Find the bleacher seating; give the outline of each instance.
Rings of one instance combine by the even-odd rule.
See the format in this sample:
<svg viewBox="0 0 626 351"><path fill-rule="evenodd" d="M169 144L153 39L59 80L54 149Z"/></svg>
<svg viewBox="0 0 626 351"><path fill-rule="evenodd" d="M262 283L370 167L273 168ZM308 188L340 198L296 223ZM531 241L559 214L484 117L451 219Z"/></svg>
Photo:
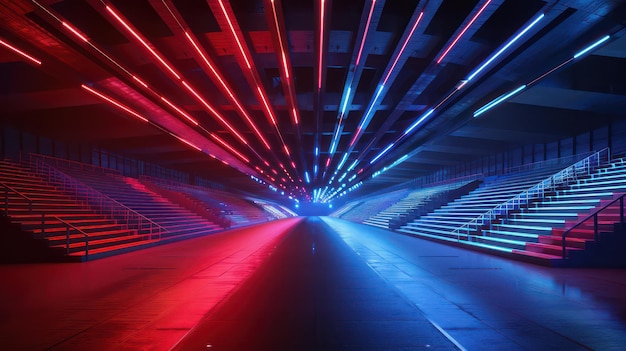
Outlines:
<svg viewBox="0 0 626 351"><path fill-rule="evenodd" d="M401 199L405 197L410 193L410 189L400 189L369 198L367 200L345 212L340 218L350 221L362 223L363 221L387 208Z"/></svg>
<svg viewBox="0 0 626 351"><path fill-rule="evenodd" d="M559 167L548 167L512 174L485 178L483 183L473 191L434 211L402 227L399 231L408 234L426 237L457 239L453 231L505 201L524 191L557 171Z"/></svg>
<svg viewBox="0 0 626 351"><path fill-rule="evenodd" d="M61 191L56 183L50 182L30 168L11 161L0 161L0 182L12 190L1 189L8 197L8 203L3 195L0 201L3 211L8 208L7 214L10 221L19 225L27 236L29 232L35 238L44 238L53 253L57 253L61 258L65 253L70 260L85 260L88 254L91 258L101 257L152 245L157 241L140 234L139 228L130 228L124 223L106 214L98 213L68 193ZM86 244L88 240L88 253Z"/></svg>
<svg viewBox="0 0 626 351"><path fill-rule="evenodd" d="M394 204L363 221L362 223L388 229L396 229L403 225L408 221L433 210L474 189L480 183L476 180L465 180L435 185L426 186L411 192L405 197Z"/></svg>
<svg viewBox="0 0 626 351"><path fill-rule="evenodd" d="M278 218L264 210L249 200L244 199L240 196L236 196L223 191L178 183L166 182L151 178L141 178L144 184L152 184L163 189L168 189L176 192L201 205L207 211L218 217L218 221L223 221L227 227L234 227L263 222Z"/></svg>
<svg viewBox="0 0 626 351"><path fill-rule="evenodd" d="M72 166L68 164L57 164L53 167L76 179L148 218L167 230L162 236L162 240L169 241L204 235L219 231L221 227L165 198L150 190L136 178L126 177L118 174L94 171L93 168Z"/></svg>

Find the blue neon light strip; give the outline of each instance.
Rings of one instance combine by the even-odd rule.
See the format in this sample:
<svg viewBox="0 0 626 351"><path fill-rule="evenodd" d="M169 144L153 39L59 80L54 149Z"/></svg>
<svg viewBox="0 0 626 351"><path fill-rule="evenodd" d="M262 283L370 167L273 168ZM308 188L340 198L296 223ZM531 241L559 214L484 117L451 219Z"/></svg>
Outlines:
<svg viewBox="0 0 626 351"><path fill-rule="evenodd" d="M499 97L480 108L473 113L473 117L477 117L492 108L511 97L526 88L526 85L522 85L516 89L506 94Z"/></svg>
<svg viewBox="0 0 626 351"><path fill-rule="evenodd" d="M347 153L345 153L342 158L341 161L338 166L335 172L336 173L341 169L347 160L347 158L349 154Z"/></svg>
<svg viewBox="0 0 626 351"><path fill-rule="evenodd" d="M308 171L305 171L305 179L307 183L310 183L310 177Z"/></svg>
<svg viewBox="0 0 626 351"><path fill-rule="evenodd" d="M386 153L395 145L395 143L391 143L382 151L375 157L370 161L370 164L372 164L374 163Z"/></svg>
<svg viewBox="0 0 626 351"><path fill-rule="evenodd" d="M420 124L434 112L434 109L430 109L425 113L420 117L420 118L404 131L403 136L408 134L415 128Z"/></svg>
<svg viewBox="0 0 626 351"><path fill-rule="evenodd" d="M518 40L542 19L544 18L544 14L543 13L527 26L518 34L512 39L508 42L498 51L493 55L475 71L467 78L467 82L471 80L482 71L489 65L506 50Z"/></svg>
<svg viewBox="0 0 626 351"><path fill-rule="evenodd" d="M606 36L597 41L586 48L580 51L573 56L574 60L575 59L579 57L592 50L606 41L610 39L610 35L606 35Z"/></svg>

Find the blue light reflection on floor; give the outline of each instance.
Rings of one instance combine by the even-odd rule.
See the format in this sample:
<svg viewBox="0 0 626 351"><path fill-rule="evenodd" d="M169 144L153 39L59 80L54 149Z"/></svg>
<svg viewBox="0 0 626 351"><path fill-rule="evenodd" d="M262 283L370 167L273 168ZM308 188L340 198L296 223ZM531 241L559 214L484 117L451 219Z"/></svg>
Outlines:
<svg viewBox="0 0 626 351"><path fill-rule="evenodd" d="M626 297L623 293L626 289L626 270L566 269L541 267L435 243L363 225L324 216L324 221L375 271L408 299L422 310L424 314L467 350L623 350L626 343Z"/></svg>

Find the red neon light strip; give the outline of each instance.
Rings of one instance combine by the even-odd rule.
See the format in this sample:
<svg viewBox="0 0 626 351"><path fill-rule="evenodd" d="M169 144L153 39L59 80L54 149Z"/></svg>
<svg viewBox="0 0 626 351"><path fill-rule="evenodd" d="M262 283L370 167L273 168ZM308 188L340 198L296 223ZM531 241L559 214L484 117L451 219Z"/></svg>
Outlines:
<svg viewBox="0 0 626 351"><path fill-rule="evenodd" d="M148 87L147 83L144 82L134 75L132 75L132 78L138 82L146 88L148 88Z"/></svg>
<svg viewBox="0 0 626 351"><path fill-rule="evenodd" d="M107 4L106 8L118 21L119 23L123 25L125 29L135 37L154 57L174 75L177 79L181 79L180 77L171 66L165 62L165 60L158 55L135 31L111 8Z"/></svg>
<svg viewBox="0 0 626 351"><path fill-rule="evenodd" d="M482 13L490 2L491 2L491 0L487 0L485 4L482 7L466 26L462 30L435 63L439 64L449 52L456 44L469 28Z"/></svg>
<svg viewBox="0 0 626 351"><path fill-rule="evenodd" d="M235 149L223 140L213 133L209 133L211 134L209 135L233 153L239 157L247 163L250 163L249 159Z"/></svg>
<svg viewBox="0 0 626 351"><path fill-rule="evenodd" d="M86 90L106 101L115 106L127 112L145 122L149 122L146 118L140 115L136 112L115 100L89 87L83 84L81 87Z"/></svg>
<svg viewBox="0 0 626 351"><path fill-rule="evenodd" d="M275 127L276 125L277 127L277 123L272 112L267 100L260 87L260 86L257 85L257 90L261 97L264 105L270 116L271 121Z"/></svg>
<svg viewBox="0 0 626 351"><path fill-rule="evenodd" d="M244 115L245 119L268 150L271 148L268 142L259 130L243 107L235 96L230 88L226 83L218 72L213 65L204 54L198 45L193 39L188 32L185 31L185 34L189 41L211 71L216 79L220 82L221 86L226 90L231 99L235 104L240 112Z"/></svg>
<svg viewBox="0 0 626 351"><path fill-rule="evenodd" d="M79 32L74 28L67 23L66 22L62 22L62 25L65 27L82 40L82 41L87 42L88 42L88 40L84 35Z"/></svg>
<svg viewBox="0 0 626 351"><path fill-rule="evenodd" d="M322 82L322 69L323 69L322 65L323 53L324 31L324 16L325 4L325 0L321 0L320 19L320 32L319 51L318 74L318 90L321 90Z"/></svg>
<svg viewBox="0 0 626 351"><path fill-rule="evenodd" d="M170 133L171 135L175 137L179 140L195 149L198 151L202 151L202 149L188 141L172 133Z"/></svg>
<svg viewBox="0 0 626 351"><path fill-rule="evenodd" d="M274 22L278 36L282 57L283 65L286 77L287 78L289 78L289 71L287 65L286 57L281 35L280 36L280 31L276 9L274 0L271 1L271 2L273 14L274 16Z"/></svg>
<svg viewBox="0 0 626 351"><path fill-rule="evenodd" d="M406 47L414 32L421 20L424 14L423 10L419 15L404 43L400 51L396 57L393 64L391 68L388 72L384 80L382 85L385 85L389 77L393 71L398 61Z"/></svg>
<svg viewBox="0 0 626 351"><path fill-rule="evenodd" d="M226 127L244 144L249 145L245 138L238 132L227 122L223 119L221 115L205 100L190 86L184 81L182 81L183 85L206 107L215 115L222 124Z"/></svg>
<svg viewBox="0 0 626 351"><path fill-rule="evenodd" d="M354 133L354 134L352 139L350 143L350 148L354 144L357 138L360 134L361 132L361 128L360 127L356 129L358 130Z"/></svg>
<svg viewBox="0 0 626 351"><path fill-rule="evenodd" d="M228 24L240 50L246 63L248 69L251 69L252 67L248 58L241 43L233 25L230 17L222 1L223 0L218 0L221 9L223 13L227 20Z"/></svg>
<svg viewBox="0 0 626 351"><path fill-rule="evenodd" d="M42 62L39 60L31 56L11 45L7 43L2 40L0 40L0 44L1 44L7 48L29 60L35 63L40 65Z"/></svg>
<svg viewBox="0 0 626 351"><path fill-rule="evenodd" d="M163 101L178 112L191 122L196 125L199 125L199 123L192 117L184 111L179 108L162 96L161 95L161 100Z"/></svg>
<svg viewBox="0 0 626 351"><path fill-rule="evenodd" d="M355 66L358 66L360 61L365 42L369 28L370 23L373 12L375 6L376 0L372 0L372 2L365 29L358 53L356 61Z"/></svg>

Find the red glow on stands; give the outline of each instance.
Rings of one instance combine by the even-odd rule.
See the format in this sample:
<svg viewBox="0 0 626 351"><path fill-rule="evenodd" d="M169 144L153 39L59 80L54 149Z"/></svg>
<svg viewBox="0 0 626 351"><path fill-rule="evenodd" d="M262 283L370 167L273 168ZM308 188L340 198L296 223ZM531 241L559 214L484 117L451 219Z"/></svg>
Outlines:
<svg viewBox="0 0 626 351"><path fill-rule="evenodd" d="M296 165L294 161L291 161L291 164L294 169L296 169Z"/></svg>
<svg viewBox="0 0 626 351"><path fill-rule="evenodd" d="M490 2L491 2L491 0L487 0L485 4L482 7L466 26L462 30L435 63L439 64L449 52L456 44L469 28L482 13Z"/></svg>
<svg viewBox="0 0 626 351"><path fill-rule="evenodd" d="M326 168L328 168L331 162L331 157L328 157L327 160L326 164Z"/></svg>
<svg viewBox="0 0 626 351"><path fill-rule="evenodd" d="M177 79L181 79L180 77L169 64L167 64L163 58L159 55L130 27L111 7L107 5L106 8L128 32L136 38L154 57L174 75Z"/></svg>
<svg viewBox="0 0 626 351"><path fill-rule="evenodd" d="M264 164L268 167L270 167L270 163L268 161L264 160L263 159Z"/></svg>
<svg viewBox="0 0 626 351"><path fill-rule="evenodd" d="M184 111L179 108L163 97L161 97L162 101L163 101L178 112L194 124L196 125L200 125L199 124L194 118L189 115Z"/></svg>
<svg viewBox="0 0 626 351"><path fill-rule="evenodd" d="M323 58L323 54L324 32L324 20L325 4L325 0L321 0L320 17L320 36L319 40L318 75L318 90L321 90L322 84L322 80Z"/></svg>
<svg viewBox="0 0 626 351"><path fill-rule="evenodd" d="M213 133L211 133L210 136L223 146L243 160L247 163L250 163L249 159L235 149L223 140Z"/></svg>
<svg viewBox="0 0 626 351"><path fill-rule="evenodd" d="M396 57L393 64L392 65L385 78L382 85L384 86L394 69L396 65L412 36L419 23L420 23L422 18L425 12L421 11L409 34L404 42L402 47L400 51Z"/></svg>
<svg viewBox="0 0 626 351"><path fill-rule="evenodd" d="M278 173L275 169L271 169L271 170L276 176Z"/></svg>
<svg viewBox="0 0 626 351"><path fill-rule="evenodd" d="M358 53L356 61L355 66L358 66L362 55L362 53L364 46L371 21L371 19L373 12L375 6L376 0L372 0L372 2L367 21L363 36Z"/></svg>
<svg viewBox="0 0 626 351"><path fill-rule="evenodd" d="M81 87L86 90L95 95L115 106L123 110L145 122L149 122L146 118L140 115L136 112L115 100L89 87L83 84Z"/></svg>
<svg viewBox="0 0 626 351"><path fill-rule="evenodd" d="M240 50L246 63L248 69L251 69L252 67L248 58L241 43L236 31L233 25L230 17L222 1L223 0L218 0L221 9L224 15L227 20L228 24Z"/></svg>
<svg viewBox="0 0 626 351"><path fill-rule="evenodd" d="M27 54L23 51L13 46L2 40L0 40L0 44L11 50L16 53L25 58L39 65L41 65L42 62L34 57Z"/></svg>
<svg viewBox="0 0 626 351"><path fill-rule="evenodd" d="M148 88L148 87L147 83L144 82L134 75L132 75L132 78L142 85L146 88Z"/></svg>
<svg viewBox="0 0 626 351"><path fill-rule="evenodd" d="M88 39L82 34L77 30L71 26L67 23L66 22L62 22L62 25L72 32L75 35L85 42L88 42Z"/></svg>
<svg viewBox="0 0 626 351"><path fill-rule="evenodd" d="M220 84L227 93L231 97L231 101L235 104L240 112L244 117L250 126L261 141L268 150L271 148L268 142L259 130L243 107L235 96L230 88L223 79L212 63L209 60L199 46L193 39L189 33L185 31L185 34L189 41L211 71L214 77L218 80Z"/></svg>
<svg viewBox="0 0 626 351"><path fill-rule="evenodd" d="M225 126L243 143L247 145L248 143L243 136L232 127L229 123L225 121L219 113L205 100L190 86L184 81L182 81L183 85L207 108L211 111L218 120Z"/></svg>

